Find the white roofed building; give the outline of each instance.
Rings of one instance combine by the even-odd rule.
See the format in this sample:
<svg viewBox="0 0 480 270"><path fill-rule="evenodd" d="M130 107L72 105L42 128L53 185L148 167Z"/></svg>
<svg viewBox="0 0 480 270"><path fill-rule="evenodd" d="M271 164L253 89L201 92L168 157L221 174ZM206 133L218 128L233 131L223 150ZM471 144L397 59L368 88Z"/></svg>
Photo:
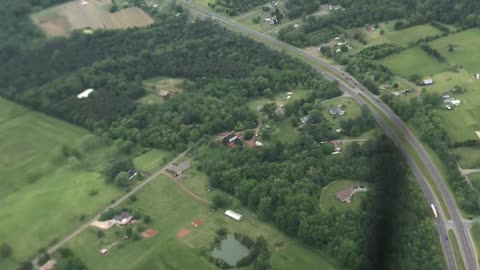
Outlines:
<svg viewBox="0 0 480 270"><path fill-rule="evenodd" d="M237 221L241 221L243 219L243 215L242 215L231 210L226 210L225 213L225 215Z"/></svg>

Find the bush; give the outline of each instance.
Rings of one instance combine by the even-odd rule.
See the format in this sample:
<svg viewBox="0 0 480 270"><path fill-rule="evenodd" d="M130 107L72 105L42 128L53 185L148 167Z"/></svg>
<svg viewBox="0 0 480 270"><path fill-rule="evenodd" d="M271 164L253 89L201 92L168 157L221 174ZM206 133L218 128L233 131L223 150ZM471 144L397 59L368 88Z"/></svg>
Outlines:
<svg viewBox="0 0 480 270"><path fill-rule="evenodd" d="M243 139L247 141L252 139L255 134L255 132L251 130L247 130L249 131L246 131L243 137Z"/></svg>
<svg viewBox="0 0 480 270"><path fill-rule="evenodd" d="M0 257L5 258L7 258L11 256L13 252L13 251L10 245L6 243L2 243L0 246Z"/></svg>
<svg viewBox="0 0 480 270"><path fill-rule="evenodd" d="M229 201L227 196L221 193L215 193L217 194L213 195L212 202L213 203L212 206L214 208L225 208L229 205Z"/></svg>

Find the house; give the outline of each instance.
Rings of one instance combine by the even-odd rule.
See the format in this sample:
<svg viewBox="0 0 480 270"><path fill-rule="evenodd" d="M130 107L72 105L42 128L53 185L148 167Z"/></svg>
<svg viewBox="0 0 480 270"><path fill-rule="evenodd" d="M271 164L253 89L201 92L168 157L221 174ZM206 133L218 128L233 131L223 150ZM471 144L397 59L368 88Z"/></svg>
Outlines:
<svg viewBox="0 0 480 270"><path fill-rule="evenodd" d="M341 116L345 115L346 112L343 105L341 104L340 104L336 107L330 107L329 110L330 115L334 116L336 115Z"/></svg>
<svg viewBox="0 0 480 270"><path fill-rule="evenodd" d="M342 145L340 141L333 141L331 142L334 147L334 151L336 152L340 152L342 149L341 145L342 147Z"/></svg>
<svg viewBox="0 0 480 270"><path fill-rule="evenodd" d="M186 161L178 165L173 164L169 166L166 170L166 171L171 173L177 176L181 175L181 174L191 166L190 162Z"/></svg>
<svg viewBox="0 0 480 270"><path fill-rule="evenodd" d="M76 98L80 99L87 98L90 94L94 92L94 89L87 89L76 96L78 97Z"/></svg>
<svg viewBox="0 0 480 270"><path fill-rule="evenodd" d="M344 6L338 5L334 5L330 4L329 9L329 11L337 11L339 10L342 11L346 9L342 7Z"/></svg>
<svg viewBox="0 0 480 270"><path fill-rule="evenodd" d="M308 114L307 116L305 116L301 118L300 117L300 121L302 124L306 124L308 122L309 118Z"/></svg>
<svg viewBox="0 0 480 270"><path fill-rule="evenodd" d="M126 225L130 223L133 218L133 216L127 211L122 211L121 213L113 217L114 222L118 225Z"/></svg>
<svg viewBox="0 0 480 270"><path fill-rule="evenodd" d="M128 180L130 180L134 178L134 177L138 175L138 173L134 170L129 170L128 173Z"/></svg>
<svg viewBox="0 0 480 270"><path fill-rule="evenodd" d="M450 104L454 106L459 106L461 102L460 100L452 100Z"/></svg>
<svg viewBox="0 0 480 270"><path fill-rule="evenodd" d="M108 255L109 251L108 250L104 248L105 249L101 249L100 252L101 255Z"/></svg>
<svg viewBox="0 0 480 270"><path fill-rule="evenodd" d="M222 140L224 144L228 144L233 142L238 138L235 133L231 133L227 135L222 139Z"/></svg>
<svg viewBox="0 0 480 270"><path fill-rule="evenodd" d="M426 85L432 85L434 83L433 79L426 79L422 81L422 85L428 86Z"/></svg>
<svg viewBox="0 0 480 270"><path fill-rule="evenodd" d="M259 141L256 141L255 144L257 147L262 147L263 145L264 144Z"/></svg>
<svg viewBox="0 0 480 270"><path fill-rule="evenodd" d="M231 210L226 210L225 213L225 215L237 221L241 221L243 219L243 215L242 215Z"/></svg>
<svg viewBox="0 0 480 270"><path fill-rule="evenodd" d="M342 52L340 48L339 47L336 51L336 53L341 53Z"/></svg>

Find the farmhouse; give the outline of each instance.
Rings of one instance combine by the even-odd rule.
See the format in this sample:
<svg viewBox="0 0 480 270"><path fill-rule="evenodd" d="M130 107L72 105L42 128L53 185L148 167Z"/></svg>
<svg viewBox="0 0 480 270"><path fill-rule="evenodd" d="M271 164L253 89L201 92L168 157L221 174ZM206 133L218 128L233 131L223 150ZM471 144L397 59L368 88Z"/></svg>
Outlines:
<svg viewBox="0 0 480 270"><path fill-rule="evenodd" d="M133 218L133 217L130 213L126 211L122 211L121 213L113 217L114 222L118 225L126 225L130 223Z"/></svg>
<svg viewBox="0 0 480 270"><path fill-rule="evenodd" d="M355 193L360 192L366 192L367 190L367 188L363 186L354 186L342 191L336 193L336 198L342 202L347 202L347 203L351 202L351 199Z"/></svg>
<svg viewBox="0 0 480 270"><path fill-rule="evenodd" d="M80 99L87 98L90 94L94 92L94 89L87 89L76 96L78 97L76 98Z"/></svg>
<svg viewBox="0 0 480 270"><path fill-rule="evenodd" d="M181 174L191 166L190 162L186 161L178 165L173 164L169 166L166 170L166 171L171 173L177 176L181 175Z"/></svg>
<svg viewBox="0 0 480 270"><path fill-rule="evenodd" d="M241 221L243 219L243 215L242 215L231 210L226 210L225 213L225 215L237 221Z"/></svg>
<svg viewBox="0 0 480 270"><path fill-rule="evenodd" d="M343 105L341 104L340 104L336 107L330 107L329 111L330 115L334 116L336 115L341 116L345 115L346 112Z"/></svg>

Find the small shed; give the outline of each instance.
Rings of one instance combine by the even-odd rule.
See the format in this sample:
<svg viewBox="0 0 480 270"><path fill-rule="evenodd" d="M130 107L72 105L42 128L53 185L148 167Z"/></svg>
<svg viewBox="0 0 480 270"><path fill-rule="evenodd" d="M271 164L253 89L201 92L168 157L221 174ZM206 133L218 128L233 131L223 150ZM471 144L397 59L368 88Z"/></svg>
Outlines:
<svg viewBox="0 0 480 270"><path fill-rule="evenodd" d="M423 81L423 85L432 85L434 83L433 80L434 79L426 79L424 80Z"/></svg>
<svg viewBox="0 0 480 270"><path fill-rule="evenodd" d="M100 253L102 255L107 255L109 253L108 249L104 249L106 248L102 249L101 248Z"/></svg>
<svg viewBox="0 0 480 270"><path fill-rule="evenodd" d="M242 215L231 210L226 210L225 213L225 215L237 221L241 221L243 219L243 215Z"/></svg>

